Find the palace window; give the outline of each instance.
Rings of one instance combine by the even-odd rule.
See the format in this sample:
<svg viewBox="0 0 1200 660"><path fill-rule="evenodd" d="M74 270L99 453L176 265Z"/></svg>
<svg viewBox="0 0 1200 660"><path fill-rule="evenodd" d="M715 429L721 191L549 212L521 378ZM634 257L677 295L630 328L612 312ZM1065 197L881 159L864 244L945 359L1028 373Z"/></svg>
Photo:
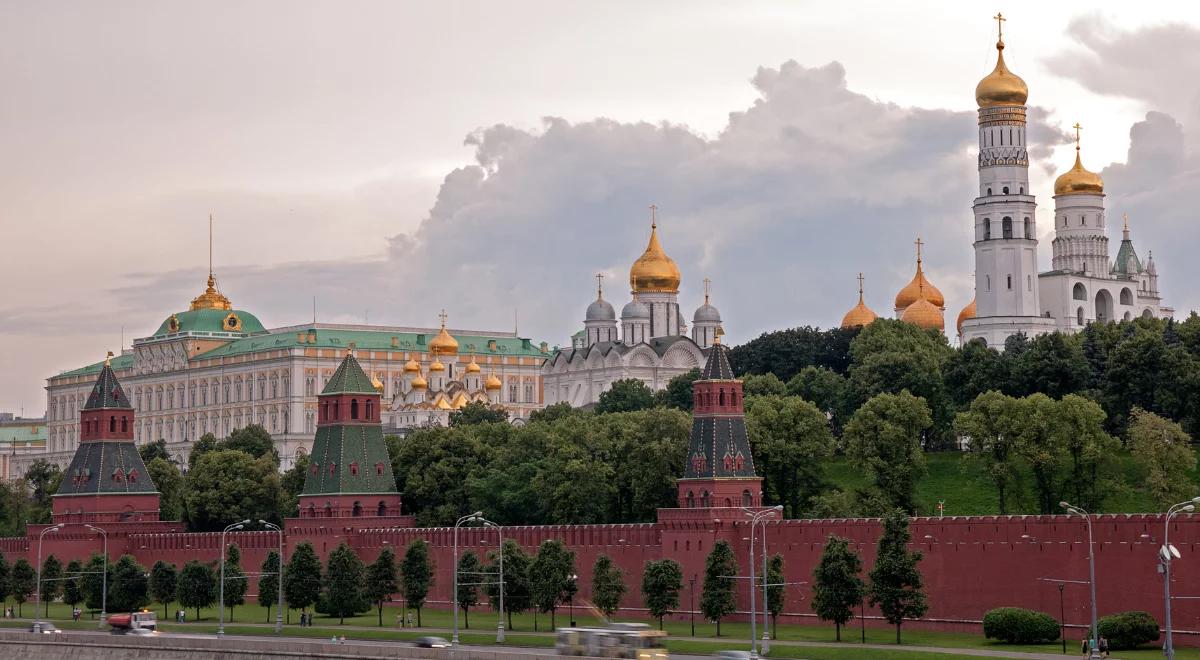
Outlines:
<svg viewBox="0 0 1200 660"><path fill-rule="evenodd" d="M1008 239L1014 238L1013 237L1012 217L1004 217L1002 220L1002 234L1003 238Z"/></svg>

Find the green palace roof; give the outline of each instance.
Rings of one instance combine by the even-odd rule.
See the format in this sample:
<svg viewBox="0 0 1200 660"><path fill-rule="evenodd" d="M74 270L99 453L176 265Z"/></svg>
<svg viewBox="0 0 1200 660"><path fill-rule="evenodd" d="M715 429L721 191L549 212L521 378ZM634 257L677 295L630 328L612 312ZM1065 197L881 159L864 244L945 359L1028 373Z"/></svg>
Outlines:
<svg viewBox="0 0 1200 660"><path fill-rule="evenodd" d="M295 347L307 347L345 349L353 342L357 350L396 350L422 352L428 352L428 342L437 334L433 329L429 333L395 332L317 327L319 328L291 328L238 339L192 358L205 359L232 356L261 351ZM544 353L527 338L493 337L478 335L452 334L459 343L459 354L522 356L546 358L550 353ZM301 342L298 337L301 333L306 335L306 342ZM393 346L393 337L398 341Z"/></svg>
<svg viewBox="0 0 1200 660"><path fill-rule="evenodd" d="M0 425L0 444L8 443L17 445L24 444L28 445L33 444L44 443L47 438L47 430L44 423L33 423L23 420L19 422L6 422Z"/></svg>
<svg viewBox="0 0 1200 660"><path fill-rule="evenodd" d="M174 314L166 319L154 333L154 337L165 336L173 334L195 333L250 335L266 332L265 326L252 314L243 310L197 309ZM177 323L176 327L172 327L173 322Z"/></svg>
<svg viewBox="0 0 1200 660"><path fill-rule="evenodd" d="M69 377L94 374L99 374L104 365L104 360L99 362L69 371L64 372L55 377ZM134 362L134 356L130 354L115 357L111 359L111 366L114 371L119 371L131 368Z"/></svg>

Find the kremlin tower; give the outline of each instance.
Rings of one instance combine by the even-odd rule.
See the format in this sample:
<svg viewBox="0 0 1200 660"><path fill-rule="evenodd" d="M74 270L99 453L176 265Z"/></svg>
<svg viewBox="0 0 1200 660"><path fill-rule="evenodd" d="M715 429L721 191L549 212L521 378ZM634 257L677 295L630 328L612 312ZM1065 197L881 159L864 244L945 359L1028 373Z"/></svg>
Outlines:
<svg viewBox="0 0 1200 660"><path fill-rule="evenodd" d="M135 409L113 372L110 352L80 414L80 441L73 458L53 499L52 511L54 523L67 523L157 521L159 517L159 494L149 475L135 444L133 436Z"/></svg>

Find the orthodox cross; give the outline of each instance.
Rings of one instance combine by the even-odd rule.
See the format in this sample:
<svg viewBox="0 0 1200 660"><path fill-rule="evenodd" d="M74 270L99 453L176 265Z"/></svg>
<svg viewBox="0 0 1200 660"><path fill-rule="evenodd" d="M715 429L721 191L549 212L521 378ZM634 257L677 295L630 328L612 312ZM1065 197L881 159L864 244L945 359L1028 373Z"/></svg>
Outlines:
<svg viewBox="0 0 1200 660"><path fill-rule="evenodd" d="M657 206L654 204L650 204L649 209L651 210L652 222L652 227L656 227L656 214Z"/></svg>
<svg viewBox="0 0 1200 660"><path fill-rule="evenodd" d="M1008 19L1003 17L1002 13L998 13L993 19L997 21L998 31L998 38L1002 43L1002 23Z"/></svg>
<svg viewBox="0 0 1200 660"><path fill-rule="evenodd" d="M1077 152L1080 148L1080 137L1081 125L1077 122L1071 127L1075 129L1076 135L1076 146Z"/></svg>
<svg viewBox="0 0 1200 660"><path fill-rule="evenodd" d="M859 272L857 278L860 297L860 302L863 295L864 287L863 285L864 281L864 277L862 272Z"/></svg>
<svg viewBox="0 0 1200 660"><path fill-rule="evenodd" d="M441 322L442 329L443 327L444 329L447 315L443 307L438 316Z"/></svg>
<svg viewBox="0 0 1200 660"><path fill-rule="evenodd" d="M921 261L921 247L923 243L919 236L915 242L917 253L917 260L919 264Z"/></svg>
<svg viewBox="0 0 1200 660"><path fill-rule="evenodd" d="M704 286L705 298L705 304L709 304L709 297L711 281L707 276L703 281Z"/></svg>
<svg viewBox="0 0 1200 660"><path fill-rule="evenodd" d="M597 280L598 298L602 298L602 284L603 274L598 272L595 276Z"/></svg>

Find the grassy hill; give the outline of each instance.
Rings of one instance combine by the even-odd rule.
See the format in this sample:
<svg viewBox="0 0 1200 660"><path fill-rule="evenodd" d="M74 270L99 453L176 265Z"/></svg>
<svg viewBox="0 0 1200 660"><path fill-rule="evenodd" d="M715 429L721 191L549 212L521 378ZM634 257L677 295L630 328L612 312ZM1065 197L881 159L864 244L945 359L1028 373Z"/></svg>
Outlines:
<svg viewBox="0 0 1200 660"><path fill-rule="evenodd" d="M928 474L919 482L917 491L918 515L937 516L937 501L945 500L945 515L994 515L998 513L998 500L995 486L977 470L963 467L964 454L956 452L927 453ZM1159 511L1150 499L1137 487L1138 477L1136 465L1127 453L1123 452L1115 457L1118 485L1112 489L1103 506L1103 513L1138 513ZM836 488L848 491L867 487L866 477L858 466L843 458L833 461L826 466L825 479ZM1033 485L1026 476L1024 481L1018 481L1010 494L1009 514L1038 514L1033 493ZM1193 471L1192 479L1194 483L1200 483L1200 475Z"/></svg>

